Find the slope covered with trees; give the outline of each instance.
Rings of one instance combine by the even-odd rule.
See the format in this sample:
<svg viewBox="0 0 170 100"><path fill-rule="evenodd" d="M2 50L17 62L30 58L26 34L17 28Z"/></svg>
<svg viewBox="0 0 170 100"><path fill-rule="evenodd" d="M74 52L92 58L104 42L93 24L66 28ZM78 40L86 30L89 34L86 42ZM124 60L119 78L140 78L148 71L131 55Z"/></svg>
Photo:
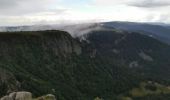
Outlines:
<svg viewBox="0 0 170 100"><path fill-rule="evenodd" d="M154 39L150 37L136 33L110 31L104 30L106 31L94 31L79 38L75 38L71 37L68 33L61 31L48 31L26 32L12 32L0 33L0 97L14 91L19 91L23 90L28 91L33 93L35 97L51 93L55 95L58 100L92 100L96 98L101 98L105 100L111 100L122 99L121 96L127 96L135 100L135 99L139 99L130 95L129 92L135 88L139 87L142 82L146 82L150 81L154 82L161 84L166 87L170 84L169 75L170 70L169 66L170 54L167 54L170 50L169 46ZM168 97L170 95L166 94L160 94L156 95L161 98L165 95Z"/></svg>

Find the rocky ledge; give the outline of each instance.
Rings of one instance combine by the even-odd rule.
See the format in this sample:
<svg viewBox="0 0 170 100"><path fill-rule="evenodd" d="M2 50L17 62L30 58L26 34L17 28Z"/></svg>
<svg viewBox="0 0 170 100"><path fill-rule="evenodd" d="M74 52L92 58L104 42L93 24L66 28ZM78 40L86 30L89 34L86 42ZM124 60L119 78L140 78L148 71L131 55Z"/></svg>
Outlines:
<svg viewBox="0 0 170 100"><path fill-rule="evenodd" d="M55 96L51 94L45 95L41 97L36 98L32 98L32 93L23 91L21 92L13 92L8 95L4 96L5 97L0 98L0 100L56 100L56 97Z"/></svg>

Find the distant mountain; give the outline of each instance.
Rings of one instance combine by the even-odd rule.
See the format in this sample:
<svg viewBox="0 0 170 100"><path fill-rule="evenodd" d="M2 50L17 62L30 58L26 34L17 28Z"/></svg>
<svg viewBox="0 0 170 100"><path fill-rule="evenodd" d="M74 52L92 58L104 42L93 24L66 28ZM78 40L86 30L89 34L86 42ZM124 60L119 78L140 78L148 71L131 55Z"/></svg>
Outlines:
<svg viewBox="0 0 170 100"><path fill-rule="evenodd" d="M64 24L63 26L61 25L34 25L30 26L16 26L4 27L0 27L0 31L3 32L10 32L23 31L40 31L47 30L60 29L62 27L64 27Z"/></svg>
<svg viewBox="0 0 170 100"><path fill-rule="evenodd" d="M40 25L24 26L15 26L11 27L13 26L9 27L0 27L0 32L13 32L28 31L38 31L53 30L60 30L69 32L73 37L77 37L82 35L88 33L93 30L97 30L102 28L100 24L101 23L86 23L82 24L73 24L57 25L58 24L54 25Z"/></svg>
<svg viewBox="0 0 170 100"><path fill-rule="evenodd" d="M1 32L0 35L0 96L3 96L15 91L28 91L34 94L35 97L41 96L45 94L54 94L58 100L103 100L145 100L145 98L155 98L150 100L168 100L170 93L169 87L170 83L170 54L168 53L170 50L170 46L151 37L137 33L117 30L115 29L108 30L104 29L92 30L86 34L73 38L69 33L62 31L53 31L55 30L47 31L11 32Z"/></svg>
<svg viewBox="0 0 170 100"><path fill-rule="evenodd" d="M75 37L80 36L84 34L88 33L93 30L110 29L124 30L134 32L136 32L147 35L151 37L153 37L163 42L170 44L170 25L162 23L144 23L126 22L106 22L102 23L90 23L80 24L58 25L39 25L27 26L9 27L0 27L0 31L6 32L21 31L31 31L48 30L61 30L69 32L71 35Z"/></svg>
<svg viewBox="0 0 170 100"><path fill-rule="evenodd" d="M114 28L123 30L135 32L139 32L143 34L145 34L160 40L166 43L170 44L170 26L167 24L150 23L142 23L126 22L107 22L102 24L104 25L102 26L109 28Z"/></svg>

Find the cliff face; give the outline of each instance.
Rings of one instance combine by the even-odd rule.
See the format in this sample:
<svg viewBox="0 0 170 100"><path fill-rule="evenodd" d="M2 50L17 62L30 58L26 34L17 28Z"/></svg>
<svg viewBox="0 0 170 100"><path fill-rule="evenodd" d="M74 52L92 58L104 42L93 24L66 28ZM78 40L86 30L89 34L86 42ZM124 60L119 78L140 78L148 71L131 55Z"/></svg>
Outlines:
<svg viewBox="0 0 170 100"><path fill-rule="evenodd" d="M71 57L81 55L82 52L81 47L79 42L71 37L72 36L67 33L62 31L41 31L37 32L20 32L4 33L0 33L0 96L4 95L13 91L32 89L30 87L35 88L33 87L37 88L46 85L47 88L48 88L48 84L52 84L45 81L50 79L49 78L50 74L52 76L51 80L56 79L53 77L58 77L54 75L58 72L54 71L58 68L54 67L58 65L60 66L65 63L65 61ZM46 91L50 90L48 89L41 89L45 91ZM39 94L38 90L39 91L42 91L37 89L37 93Z"/></svg>
<svg viewBox="0 0 170 100"><path fill-rule="evenodd" d="M23 51L28 49L32 47L32 49L34 49L33 46L34 46L41 49L41 50L45 52L51 50L52 50L53 53L59 56L60 55L65 55L74 53L78 55L81 54L81 49L80 44L71 37L68 33L60 31L44 31L40 32L25 32L19 33L15 32L11 33L0 33L0 42L1 54L5 54L0 56L8 55L10 53L8 52L15 54L16 52L14 51L20 50L18 49L23 47L25 48Z"/></svg>

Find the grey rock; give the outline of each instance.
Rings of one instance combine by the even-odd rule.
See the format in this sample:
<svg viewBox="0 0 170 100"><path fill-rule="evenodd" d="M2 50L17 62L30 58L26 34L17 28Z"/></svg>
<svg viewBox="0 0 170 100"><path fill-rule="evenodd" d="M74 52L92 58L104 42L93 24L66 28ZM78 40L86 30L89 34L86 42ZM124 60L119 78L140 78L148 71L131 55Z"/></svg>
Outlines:
<svg viewBox="0 0 170 100"><path fill-rule="evenodd" d="M9 94L9 97L13 99L11 100L15 100L17 92L13 92Z"/></svg>
<svg viewBox="0 0 170 100"><path fill-rule="evenodd" d="M132 61L129 65L130 69L131 68L139 67L138 61Z"/></svg>
<svg viewBox="0 0 170 100"><path fill-rule="evenodd" d="M54 95L50 94L40 97L38 97L37 100L56 100L56 97Z"/></svg>
<svg viewBox="0 0 170 100"><path fill-rule="evenodd" d="M32 100L32 94L30 92L26 92L22 91L24 92L17 92L16 95L15 100Z"/></svg>
<svg viewBox="0 0 170 100"><path fill-rule="evenodd" d="M8 96L5 96L0 99L1 100L14 100L12 98Z"/></svg>
<svg viewBox="0 0 170 100"><path fill-rule="evenodd" d="M139 55L143 60L149 61L153 61L153 58L147 54L143 52L140 52Z"/></svg>

